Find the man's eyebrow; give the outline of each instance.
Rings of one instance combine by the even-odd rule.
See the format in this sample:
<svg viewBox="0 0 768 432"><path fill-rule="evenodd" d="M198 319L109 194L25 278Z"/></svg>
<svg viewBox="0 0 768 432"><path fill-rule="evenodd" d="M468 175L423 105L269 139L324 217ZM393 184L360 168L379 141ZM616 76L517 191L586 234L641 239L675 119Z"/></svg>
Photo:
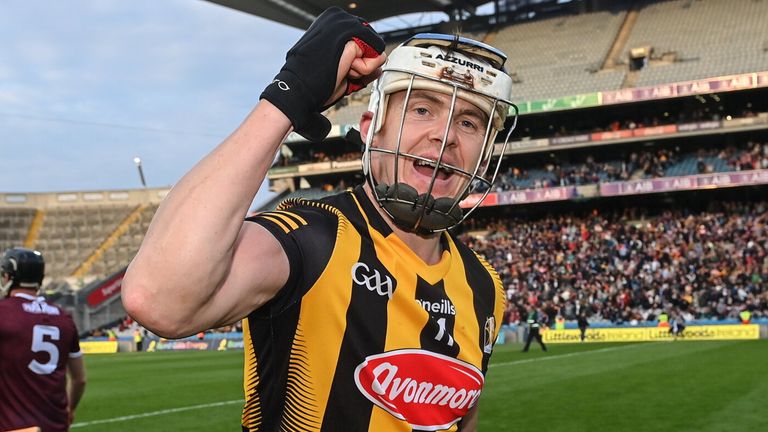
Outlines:
<svg viewBox="0 0 768 432"><path fill-rule="evenodd" d="M465 115L469 116L474 117L480 121L484 122L488 120L488 115L484 112L470 103L470 106L462 109L454 115Z"/></svg>
<svg viewBox="0 0 768 432"><path fill-rule="evenodd" d="M465 115L474 117L481 121L486 121L488 118L487 114L478 108L472 103L465 101L470 105L462 109L454 112L454 116ZM447 105L443 100L424 90L414 90L410 96L411 100L416 99L424 99L430 102L441 105Z"/></svg>
<svg viewBox="0 0 768 432"><path fill-rule="evenodd" d="M425 99L436 104L445 105L445 102L441 99L424 90L414 90L411 95L411 99Z"/></svg>

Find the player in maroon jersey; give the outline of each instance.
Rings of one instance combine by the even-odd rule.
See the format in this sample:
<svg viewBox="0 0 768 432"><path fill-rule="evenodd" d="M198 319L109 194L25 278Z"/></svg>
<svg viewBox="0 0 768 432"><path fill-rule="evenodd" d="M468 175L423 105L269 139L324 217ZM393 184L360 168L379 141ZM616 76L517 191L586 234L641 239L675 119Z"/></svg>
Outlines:
<svg viewBox="0 0 768 432"><path fill-rule="evenodd" d="M0 431L37 426L44 432L68 431L73 418L75 409L85 389L85 370L76 327L71 317L58 306L47 303L44 298L36 296L44 276L44 259L38 251L22 248L13 248L6 251L0 262L0 299L7 291L8 297L0 300ZM67 373L70 379L67 386Z"/></svg>

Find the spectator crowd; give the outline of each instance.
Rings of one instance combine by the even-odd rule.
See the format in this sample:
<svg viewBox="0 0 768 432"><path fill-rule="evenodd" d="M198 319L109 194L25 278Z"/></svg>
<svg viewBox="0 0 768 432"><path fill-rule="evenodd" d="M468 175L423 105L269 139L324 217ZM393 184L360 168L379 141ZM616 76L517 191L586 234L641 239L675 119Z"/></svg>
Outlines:
<svg viewBox="0 0 768 432"><path fill-rule="evenodd" d="M665 177L669 175L669 168L688 160L696 160L690 172L682 172L678 174L689 175L717 172L768 169L768 143L746 141L746 142L721 148L700 148L684 152L679 145L673 147L648 150L632 150L622 157L597 158L591 154L586 155L583 160L572 163L561 163L555 159L542 163L521 164L518 157L517 163L506 167L501 171L495 188L496 192L532 188L545 188L563 186L577 186L607 182Z"/></svg>
<svg viewBox="0 0 768 432"><path fill-rule="evenodd" d="M737 319L742 310L749 309L755 318L768 317L768 202L753 203L724 203L719 210L689 214L682 210L667 211L657 217L636 219L630 210L620 214L601 214L596 212L584 217L565 215L534 220L512 219L489 221L473 220L475 232L483 235L462 234L463 238L476 252L483 254L500 273L509 300L505 323L518 323L525 318L526 305L542 309L553 323L557 314L573 321L582 311L594 322L638 324L655 321L662 312L680 314L687 319Z"/></svg>

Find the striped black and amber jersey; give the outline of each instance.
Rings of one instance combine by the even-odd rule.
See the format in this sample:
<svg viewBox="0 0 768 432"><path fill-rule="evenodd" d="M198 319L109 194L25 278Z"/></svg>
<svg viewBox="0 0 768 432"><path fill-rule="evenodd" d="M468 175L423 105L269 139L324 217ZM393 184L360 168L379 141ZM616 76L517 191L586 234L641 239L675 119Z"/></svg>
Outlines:
<svg viewBox="0 0 768 432"><path fill-rule="evenodd" d="M461 419L478 400L504 308L505 297L497 273L482 259L447 233L442 234L443 256L435 265L426 264L396 236L361 188L317 201L288 200L276 209L248 219L268 229L281 242L290 262L290 278L275 298L244 318L245 356L244 385L246 400L242 417L243 431L368 431L457 430Z"/></svg>

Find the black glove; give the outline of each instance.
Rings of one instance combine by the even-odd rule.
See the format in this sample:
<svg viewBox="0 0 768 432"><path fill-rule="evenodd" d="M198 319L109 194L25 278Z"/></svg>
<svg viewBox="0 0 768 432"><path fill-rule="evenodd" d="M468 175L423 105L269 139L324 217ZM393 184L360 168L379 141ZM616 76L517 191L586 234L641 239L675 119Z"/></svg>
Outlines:
<svg viewBox="0 0 768 432"><path fill-rule="evenodd" d="M270 83L259 97L272 103L290 119L296 133L311 141L320 141L326 137L330 130L330 122L319 113L336 103L323 104L332 96L335 89L339 62L346 43L353 39L364 50L364 57L376 57L384 51L385 45L384 41L362 18L352 15L337 7L331 7L319 16L296 44L288 51L284 65L271 84ZM347 94L358 90L364 86L350 82L347 87Z"/></svg>

